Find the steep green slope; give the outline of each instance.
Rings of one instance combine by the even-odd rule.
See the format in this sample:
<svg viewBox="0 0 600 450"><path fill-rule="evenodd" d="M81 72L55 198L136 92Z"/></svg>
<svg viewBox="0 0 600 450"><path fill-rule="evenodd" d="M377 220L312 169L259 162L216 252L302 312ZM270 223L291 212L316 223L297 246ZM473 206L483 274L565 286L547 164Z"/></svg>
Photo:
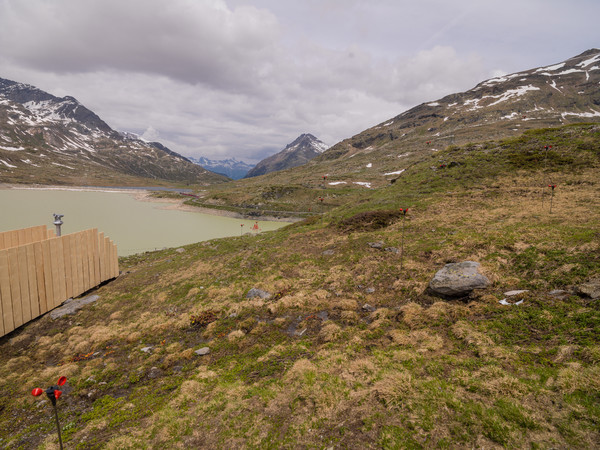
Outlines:
<svg viewBox="0 0 600 450"><path fill-rule="evenodd" d="M271 199L261 193L250 193L270 207L288 203L297 209L317 192L325 194L324 212L274 232L188 245L183 252L172 250L137 255L121 260L122 276L95 291L102 298L77 314L52 321L47 315L0 340L0 388L4 393L0 417L0 444L12 448L51 448L56 441L49 406L30 396L32 387L49 385L61 374L70 378L60 403L65 442L72 448L232 448L236 447L293 448L569 447L590 448L599 446L600 302L572 293L575 286L600 275L600 126L590 124L532 131L508 140L450 147L417 159L394 183L378 188L322 186L308 182ZM433 274L449 261L478 260L493 286L462 300L445 301L424 292ZM504 291L525 288L519 305L501 306ZM271 292L270 299L246 298L251 287ZM202 357L194 353L205 346L211 351ZM400 207L410 207L407 216L397 214ZM554 289L566 289L564 295L549 294ZM553 197L548 184L557 185Z"/></svg>

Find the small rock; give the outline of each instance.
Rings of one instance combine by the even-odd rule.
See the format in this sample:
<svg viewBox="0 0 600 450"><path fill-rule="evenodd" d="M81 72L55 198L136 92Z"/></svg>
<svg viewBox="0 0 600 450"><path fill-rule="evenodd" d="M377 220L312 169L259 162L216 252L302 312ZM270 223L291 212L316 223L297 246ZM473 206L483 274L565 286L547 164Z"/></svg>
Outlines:
<svg viewBox="0 0 600 450"><path fill-rule="evenodd" d="M557 289L558 290L553 290L549 292L549 295L556 298L560 300L564 300L565 299L571 295L572 294L568 291Z"/></svg>
<svg viewBox="0 0 600 450"><path fill-rule="evenodd" d="M335 254L334 250L326 250L322 252L322 255L329 256L333 255Z"/></svg>
<svg viewBox="0 0 600 450"><path fill-rule="evenodd" d="M162 371L158 368L156 367L152 367L149 372L148 374L148 378L154 379L159 377L162 375Z"/></svg>
<svg viewBox="0 0 600 450"><path fill-rule="evenodd" d="M596 299L600 298L600 278L596 278L576 287L575 291L578 295L591 298L592 299Z"/></svg>
<svg viewBox="0 0 600 450"><path fill-rule="evenodd" d="M268 299L272 297L272 294L263 290L257 288L253 288L248 291L246 298L250 299L252 298L259 297L262 299Z"/></svg>
<svg viewBox="0 0 600 450"><path fill-rule="evenodd" d="M362 307L362 310L368 312L372 312L376 311L376 308L368 304L364 304Z"/></svg>
<svg viewBox="0 0 600 450"><path fill-rule="evenodd" d="M508 297L509 296L513 296L518 295L529 291L527 290L512 290L504 293L504 295Z"/></svg>
<svg viewBox="0 0 600 450"><path fill-rule="evenodd" d="M368 287L365 291L365 293L370 294L374 293L375 291L375 289L371 287L369 289Z"/></svg>
<svg viewBox="0 0 600 450"><path fill-rule="evenodd" d="M369 247L374 248L380 249L383 248L384 242L382 241L378 241L376 242L369 242L368 245Z"/></svg>
<svg viewBox="0 0 600 450"><path fill-rule="evenodd" d="M175 251L178 253L184 253L185 251L185 249L183 248L177 248Z"/></svg>
<svg viewBox="0 0 600 450"><path fill-rule="evenodd" d="M194 353L199 356L203 356L209 354L210 352L210 348L208 347L203 347L203 348L196 350Z"/></svg>
<svg viewBox="0 0 600 450"><path fill-rule="evenodd" d="M386 247L384 250L387 252L393 253L395 254L399 254L399 249L395 247Z"/></svg>
<svg viewBox="0 0 600 450"><path fill-rule="evenodd" d="M144 347L140 349L142 352L146 353L150 353L153 347L151 346L147 346L149 347Z"/></svg>

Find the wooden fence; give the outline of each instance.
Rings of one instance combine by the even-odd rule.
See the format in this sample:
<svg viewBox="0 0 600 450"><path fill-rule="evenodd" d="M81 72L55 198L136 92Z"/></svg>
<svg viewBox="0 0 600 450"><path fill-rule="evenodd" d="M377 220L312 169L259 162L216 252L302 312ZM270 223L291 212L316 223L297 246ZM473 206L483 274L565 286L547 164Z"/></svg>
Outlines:
<svg viewBox="0 0 600 450"><path fill-rule="evenodd" d="M116 244L95 229L87 230L58 237L44 226L39 226L14 231L0 232L0 337L62 304L66 299L78 296L105 281L118 276L119 270Z"/></svg>

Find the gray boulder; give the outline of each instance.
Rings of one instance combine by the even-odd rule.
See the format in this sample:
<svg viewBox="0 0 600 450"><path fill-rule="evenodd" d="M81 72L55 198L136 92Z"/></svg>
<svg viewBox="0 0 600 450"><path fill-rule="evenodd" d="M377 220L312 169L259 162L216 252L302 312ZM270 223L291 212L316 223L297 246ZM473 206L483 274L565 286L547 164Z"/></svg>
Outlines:
<svg viewBox="0 0 600 450"><path fill-rule="evenodd" d="M51 319L53 320L57 319L66 315L74 314L88 304L96 302L100 297L97 295L90 295L77 299L68 299L64 302L62 306L51 311L50 314Z"/></svg>
<svg viewBox="0 0 600 450"><path fill-rule="evenodd" d="M472 261L462 261L464 262L446 264L442 269L437 272L429 284L428 291L434 295L449 298L466 296L475 289L482 289L490 286L490 281L483 275L479 271L480 264Z"/></svg>
<svg viewBox="0 0 600 450"><path fill-rule="evenodd" d="M250 299L252 298L259 297L262 299L268 299L272 297L272 294L263 290L257 288L253 288L248 291L246 298Z"/></svg>
<svg viewBox="0 0 600 450"><path fill-rule="evenodd" d="M600 278L596 278L589 281L581 285L577 286L575 290L578 295L588 297L592 299L596 299L600 298Z"/></svg>

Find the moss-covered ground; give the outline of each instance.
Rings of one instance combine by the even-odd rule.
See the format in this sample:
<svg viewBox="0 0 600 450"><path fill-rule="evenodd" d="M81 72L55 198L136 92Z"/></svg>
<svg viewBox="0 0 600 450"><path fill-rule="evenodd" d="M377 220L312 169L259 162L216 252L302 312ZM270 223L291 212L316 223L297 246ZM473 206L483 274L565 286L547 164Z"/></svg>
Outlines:
<svg viewBox="0 0 600 450"><path fill-rule="evenodd" d="M394 183L375 188L321 186L318 177L297 189L260 187L261 208L308 211L317 188L326 198L317 214L274 232L210 241L173 249L121 258L121 276L95 290L101 299L75 314L52 321L47 315L0 339L0 446L8 448L58 448L48 400L30 396L31 388L49 386L62 374L69 378L58 406L66 448L511 448L592 448L600 446L600 301L573 294L576 286L600 275L600 130L596 124L530 132L510 140L451 147L416 160ZM428 295L427 283L446 262L476 260L493 284L462 299L444 300ZM520 305L500 305L505 290L526 289ZM226 207L241 184L210 193ZM271 292L271 298L246 298L251 287ZM202 357L194 352L206 346L211 351ZM257 203L249 193L244 203ZM550 292L557 289L567 291L559 296ZM407 216L396 212L408 206Z"/></svg>

